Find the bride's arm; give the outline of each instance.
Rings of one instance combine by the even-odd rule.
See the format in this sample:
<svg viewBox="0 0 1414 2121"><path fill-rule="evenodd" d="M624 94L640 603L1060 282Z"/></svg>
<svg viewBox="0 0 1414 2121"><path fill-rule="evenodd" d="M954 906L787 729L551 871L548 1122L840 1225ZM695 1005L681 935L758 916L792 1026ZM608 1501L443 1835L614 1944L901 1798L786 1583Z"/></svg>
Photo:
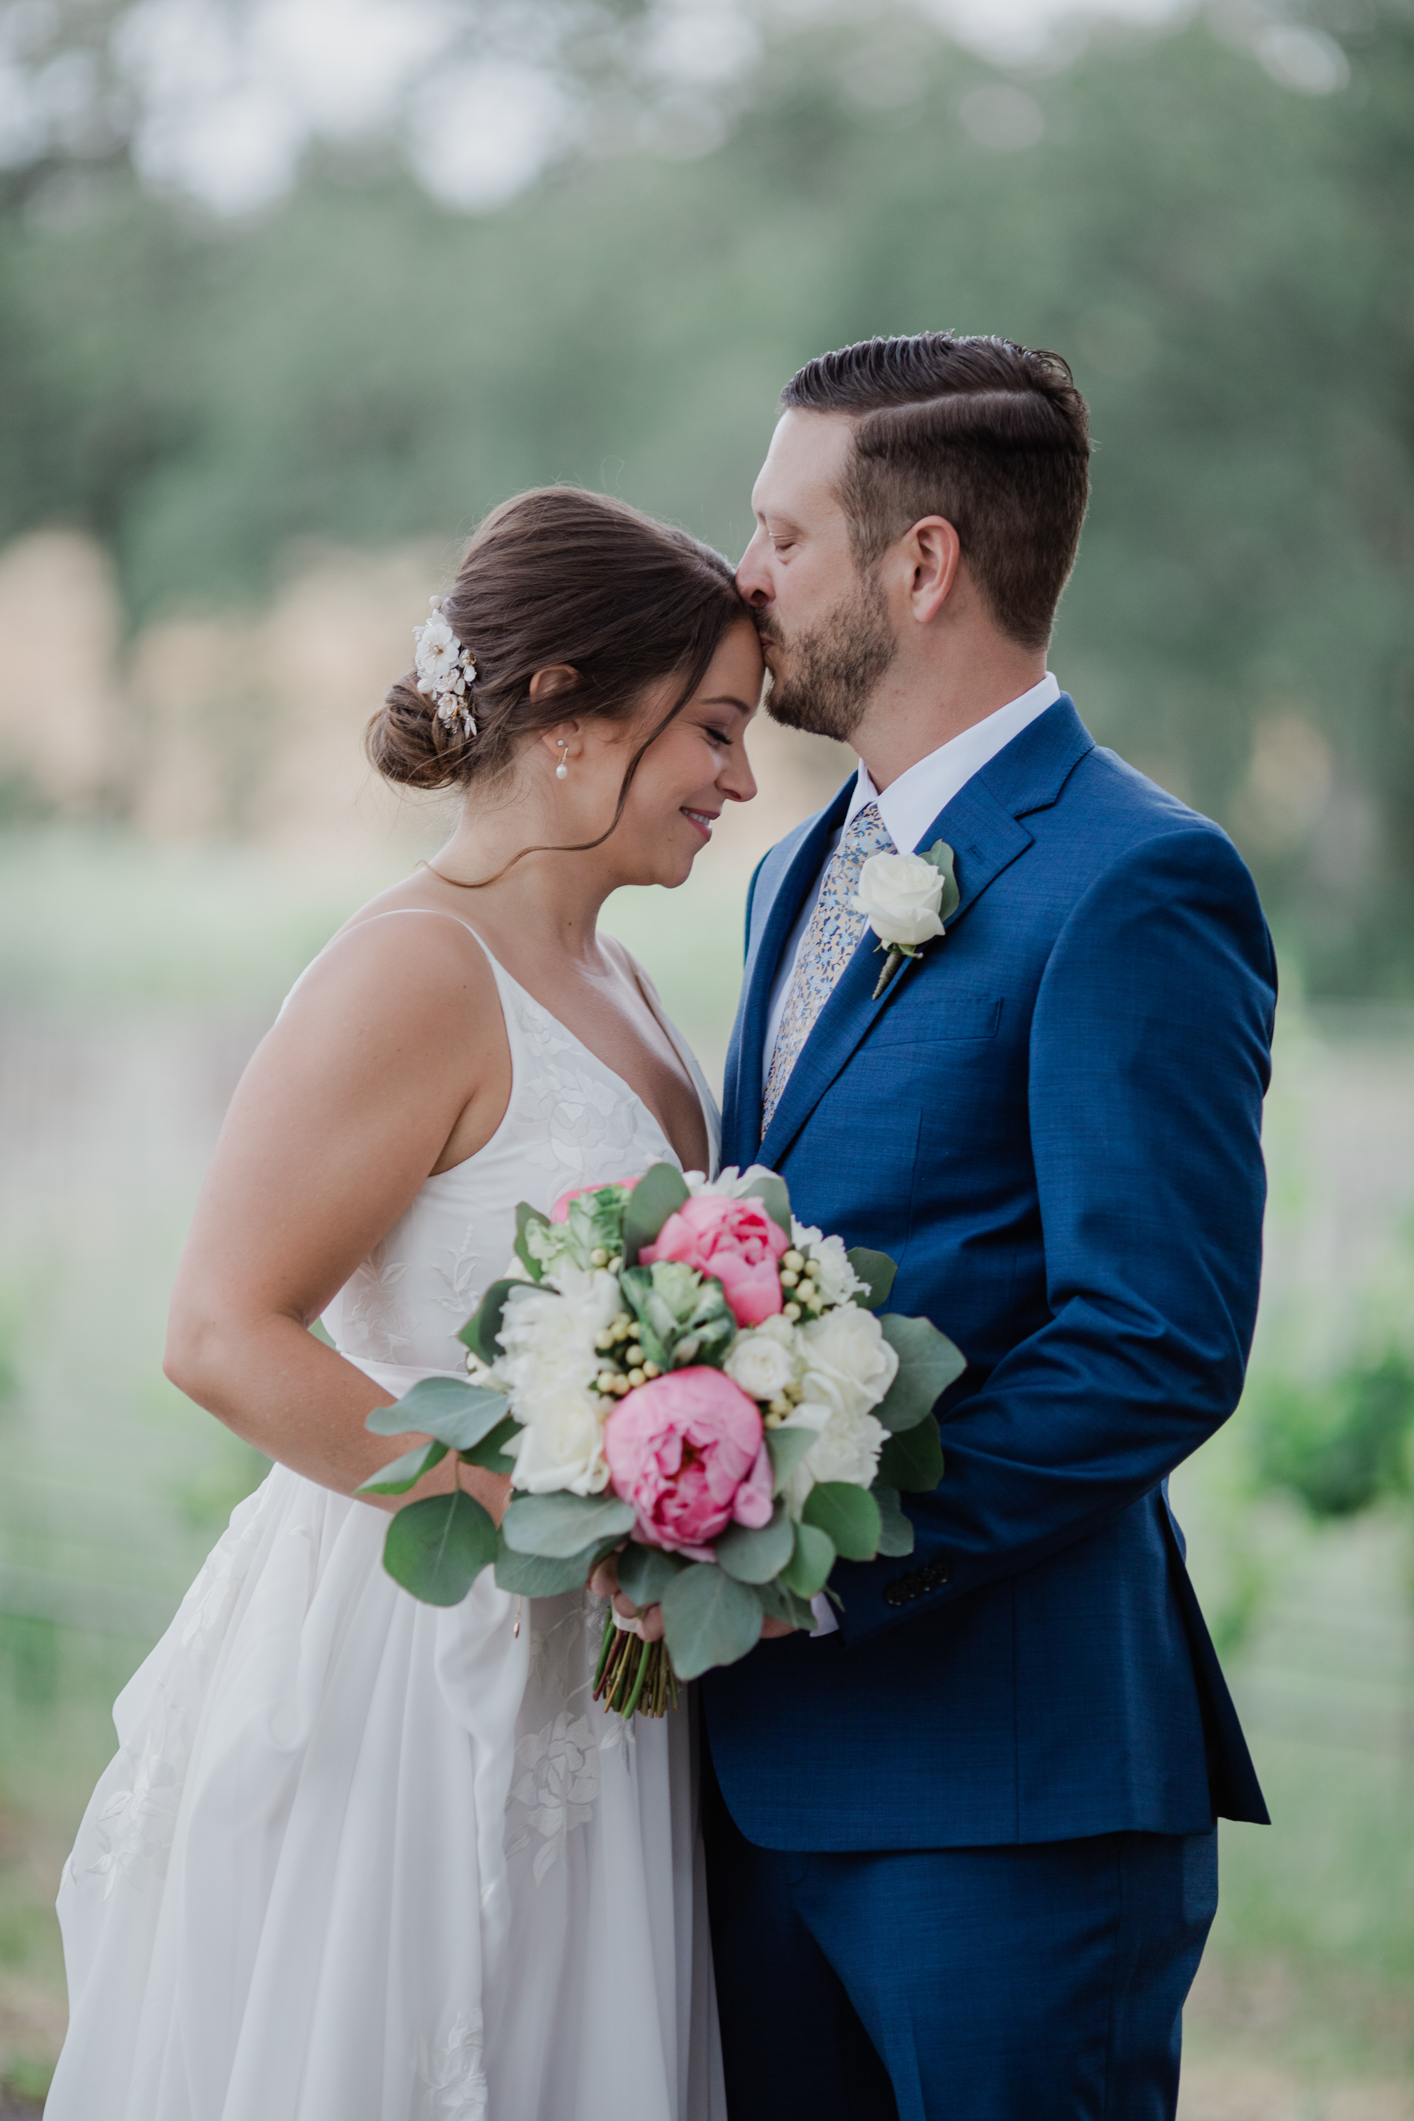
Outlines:
<svg viewBox="0 0 1414 2121"><path fill-rule="evenodd" d="M416 1440L370 1436L364 1416L392 1397L306 1330L436 1170L460 1161L491 1138L510 1097L510 1059L494 979L473 937L447 917L409 912L375 916L346 931L312 967L240 1081L220 1137L176 1278L164 1368L173 1383L258 1449L322 1485L347 1494ZM462 1483L499 1516L509 1485L496 1476L466 1467ZM390 1508L450 1486L455 1459L448 1459L407 1497L383 1501Z"/></svg>

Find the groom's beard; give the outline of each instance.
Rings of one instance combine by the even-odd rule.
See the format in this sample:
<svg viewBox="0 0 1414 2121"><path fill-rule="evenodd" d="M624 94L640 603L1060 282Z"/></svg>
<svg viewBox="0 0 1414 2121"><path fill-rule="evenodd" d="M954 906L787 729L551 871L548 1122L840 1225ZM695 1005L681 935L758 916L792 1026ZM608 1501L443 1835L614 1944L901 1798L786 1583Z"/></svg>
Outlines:
<svg viewBox="0 0 1414 2121"><path fill-rule="evenodd" d="M763 638L785 651L789 666L785 675L776 675L765 705L770 718L784 726L848 742L858 726L873 693L894 659L899 645L890 621L886 600L876 575L862 575L856 593L815 630L788 640L767 616L758 625Z"/></svg>

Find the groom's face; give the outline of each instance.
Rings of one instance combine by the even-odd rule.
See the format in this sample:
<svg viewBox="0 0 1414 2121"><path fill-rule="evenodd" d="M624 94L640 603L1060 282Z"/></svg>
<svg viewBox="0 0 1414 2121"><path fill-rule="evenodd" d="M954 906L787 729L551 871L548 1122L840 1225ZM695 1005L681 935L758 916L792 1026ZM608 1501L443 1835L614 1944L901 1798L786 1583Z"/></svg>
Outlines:
<svg viewBox="0 0 1414 2121"><path fill-rule="evenodd" d="M838 497L853 434L853 423L846 415L790 410L781 417L752 495L756 529L737 570L738 586L754 610L772 683L766 711L777 722L848 742L897 650L896 633L878 577L859 572L851 542L848 519Z"/></svg>

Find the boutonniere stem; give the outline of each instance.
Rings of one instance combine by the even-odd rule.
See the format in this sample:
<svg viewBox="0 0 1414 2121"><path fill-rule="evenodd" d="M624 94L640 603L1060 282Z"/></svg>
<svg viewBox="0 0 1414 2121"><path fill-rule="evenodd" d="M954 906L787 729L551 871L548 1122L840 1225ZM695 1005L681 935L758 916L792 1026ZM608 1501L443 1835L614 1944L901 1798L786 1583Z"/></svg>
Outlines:
<svg viewBox="0 0 1414 2121"><path fill-rule="evenodd" d="M875 855L863 864L853 907L865 914L886 959L871 997L877 1001L906 962L921 955L924 945L945 935L945 923L961 901L955 876L953 849L941 840L922 853Z"/></svg>

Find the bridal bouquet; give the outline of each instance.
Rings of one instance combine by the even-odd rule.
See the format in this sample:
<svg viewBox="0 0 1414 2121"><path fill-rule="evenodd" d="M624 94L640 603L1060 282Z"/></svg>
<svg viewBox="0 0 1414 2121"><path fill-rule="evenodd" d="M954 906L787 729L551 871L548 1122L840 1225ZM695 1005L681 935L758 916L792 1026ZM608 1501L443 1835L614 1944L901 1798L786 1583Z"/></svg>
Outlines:
<svg viewBox="0 0 1414 2121"><path fill-rule="evenodd" d="M795 1221L784 1180L760 1166L706 1182L660 1163L642 1177L574 1191L545 1215L521 1204L513 1264L462 1330L470 1379L428 1378L366 1422L379 1435L421 1431L431 1438L363 1484L367 1493L402 1494L446 1455L509 1475L514 1492L501 1527L461 1488L405 1506L388 1527L384 1564L399 1583L427 1603L455 1605L487 1565L506 1591L542 1597L581 1586L601 1559L617 1550L618 1583L639 1607L661 1603L665 1646L607 1621L595 1691L626 1716L676 1705L677 1682L744 1656L758 1640L764 1614L813 1630L812 1598L827 1588L835 1560L907 1555L914 1543L899 1491L931 1491L944 1472L934 1402L965 1365L957 1348L926 1319L875 1315L894 1282L894 1262Z"/></svg>

